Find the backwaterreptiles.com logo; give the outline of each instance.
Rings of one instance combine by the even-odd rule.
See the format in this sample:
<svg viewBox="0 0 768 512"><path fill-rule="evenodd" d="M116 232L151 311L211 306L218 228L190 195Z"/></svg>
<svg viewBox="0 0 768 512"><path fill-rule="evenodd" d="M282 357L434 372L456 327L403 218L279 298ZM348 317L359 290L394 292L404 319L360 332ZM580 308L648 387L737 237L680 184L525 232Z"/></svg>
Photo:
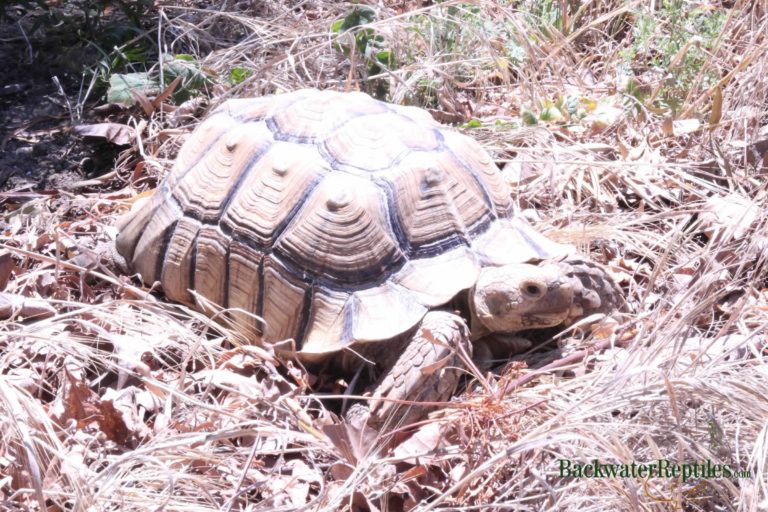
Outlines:
<svg viewBox="0 0 768 512"><path fill-rule="evenodd" d="M559 477L584 478L657 478L673 478L682 477L683 482L693 478L701 478L705 479L714 478L751 478L751 472L747 470L739 471L726 464L714 464L710 461L678 464L663 459L647 463L616 464L602 463L596 459L586 464L577 464L570 460L559 459Z"/></svg>

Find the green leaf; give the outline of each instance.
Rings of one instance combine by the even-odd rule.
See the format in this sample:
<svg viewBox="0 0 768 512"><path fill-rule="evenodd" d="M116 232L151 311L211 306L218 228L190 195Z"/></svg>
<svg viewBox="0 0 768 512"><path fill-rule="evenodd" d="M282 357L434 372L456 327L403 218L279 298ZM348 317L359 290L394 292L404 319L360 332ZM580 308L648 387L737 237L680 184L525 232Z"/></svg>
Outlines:
<svg viewBox="0 0 768 512"><path fill-rule="evenodd" d="M346 30L376 21L376 14L374 10L365 6L358 6L353 9L351 13L344 18L341 29Z"/></svg>
<svg viewBox="0 0 768 512"><path fill-rule="evenodd" d="M237 85L241 83L251 76L253 75L253 70L245 68L237 67L231 70L228 77L228 81L233 85Z"/></svg>
<svg viewBox="0 0 768 512"><path fill-rule="evenodd" d="M522 119L524 124L529 126L538 124L538 119L535 113L529 110L524 110L522 113Z"/></svg>
<svg viewBox="0 0 768 512"><path fill-rule="evenodd" d="M383 50L385 51L380 51L376 53L376 57L377 61L381 63L386 65L390 63L391 61L391 52L388 50Z"/></svg>
<svg viewBox="0 0 768 512"><path fill-rule="evenodd" d="M186 58L169 57L165 62L163 67L165 84L168 85L179 76L183 77L181 84L177 89L173 96L176 101L186 101L190 97L192 92L199 90L212 82L205 73L200 69L199 64L195 59L191 61Z"/></svg>
<svg viewBox="0 0 768 512"><path fill-rule="evenodd" d="M376 21L376 14L373 9L363 6L357 6L348 15L343 18L336 20L331 26L331 31L336 34L349 30L356 27Z"/></svg>
<svg viewBox="0 0 768 512"><path fill-rule="evenodd" d="M154 79L150 78L149 74L145 72L138 73L118 74L111 75L109 81L109 87L107 93L107 102L130 106L134 104L136 101L131 93L132 90L141 92L148 96L159 94L160 90L159 83Z"/></svg>
<svg viewBox="0 0 768 512"><path fill-rule="evenodd" d="M473 128L478 128L482 126L482 123L477 119L472 119L462 125L462 128L470 129Z"/></svg>
<svg viewBox="0 0 768 512"><path fill-rule="evenodd" d="M550 105L543 109L539 117L540 121L551 122L559 122L564 120L564 117L560 110L554 105Z"/></svg>

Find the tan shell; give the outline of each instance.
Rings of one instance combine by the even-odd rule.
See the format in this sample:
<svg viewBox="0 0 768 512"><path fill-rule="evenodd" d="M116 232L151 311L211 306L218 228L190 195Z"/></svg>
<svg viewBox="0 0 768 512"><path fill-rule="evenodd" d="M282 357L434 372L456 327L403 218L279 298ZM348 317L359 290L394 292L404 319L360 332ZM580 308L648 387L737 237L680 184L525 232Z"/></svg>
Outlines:
<svg viewBox="0 0 768 512"><path fill-rule="evenodd" d="M194 305L189 289L224 307L248 311L266 319L266 341L294 338L308 356L337 351L353 343L390 339L414 327L429 309L443 304L474 284L481 266L531 261L563 254L563 248L545 238L517 219L511 219L511 193L489 155L472 139L439 125L423 110L378 102L365 94L306 90L270 97L228 100L200 125L183 146L171 174L148 203L130 213L117 239L118 250L147 284L159 281L168 298ZM238 320L259 328L251 316L239 315Z"/></svg>

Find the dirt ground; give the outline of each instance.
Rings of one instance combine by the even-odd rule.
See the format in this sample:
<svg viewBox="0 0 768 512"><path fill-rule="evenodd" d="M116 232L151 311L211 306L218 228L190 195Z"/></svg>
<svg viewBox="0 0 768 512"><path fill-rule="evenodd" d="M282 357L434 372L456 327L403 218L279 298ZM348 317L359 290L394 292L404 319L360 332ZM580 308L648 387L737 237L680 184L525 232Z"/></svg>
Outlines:
<svg viewBox="0 0 768 512"><path fill-rule="evenodd" d="M0 21L0 61L3 65L0 81L0 190L20 192L33 190L68 189L83 178L95 176L109 170L116 155L115 149L86 142L71 133L71 127L78 122L78 101L87 85L85 75L81 74L82 62L89 52L76 53L70 48L65 55L59 46L60 37L47 37L38 30L31 34L21 27L34 28L33 20L10 18Z"/></svg>

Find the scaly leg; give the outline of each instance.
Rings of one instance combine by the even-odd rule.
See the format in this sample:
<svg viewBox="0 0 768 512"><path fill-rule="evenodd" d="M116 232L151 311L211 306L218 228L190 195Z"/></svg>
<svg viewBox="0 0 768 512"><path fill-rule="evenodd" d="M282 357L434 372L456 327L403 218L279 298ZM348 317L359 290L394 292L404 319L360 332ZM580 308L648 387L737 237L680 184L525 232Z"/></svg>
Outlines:
<svg viewBox="0 0 768 512"><path fill-rule="evenodd" d="M359 404L351 409L347 415L349 421L359 426L364 422L377 428L387 422L396 422L401 426L424 418L435 405L422 405L421 402L440 402L448 400L454 392L466 366L462 361L461 352L471 359L472 349L468 329L464 320L456 315L442 311L434 311L427 314L390 371L383 376L367 404Z"/></svg>

